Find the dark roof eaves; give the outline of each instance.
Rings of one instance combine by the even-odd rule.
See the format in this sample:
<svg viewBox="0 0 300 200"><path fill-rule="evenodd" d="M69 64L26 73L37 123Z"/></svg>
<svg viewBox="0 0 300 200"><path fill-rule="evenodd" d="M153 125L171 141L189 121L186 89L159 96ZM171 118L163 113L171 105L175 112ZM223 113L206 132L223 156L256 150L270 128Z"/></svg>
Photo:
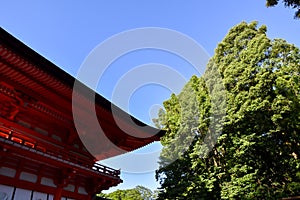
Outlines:
<svg viewBox="0 0 300 200"><path fill-rule="evenodd" d="M62 82L69 87L73 88L74 83L76 80L80 89L81 94L85 96L89 96L94 93L95 95L95 101L97 105L100 105L108 111L111 112L112 109L117 109L115 110L123 114L127 114L127 113L93 90L66 72L50 61L45 58L35 51L23 43L5 30L0 26L0 42L11 48L23 57L29 60L34 64L38 66L43 66L43 70L50 75L57 78L58 80ZM147 126L148 125L134 117L135 116L129 115L135 123L141 126ZM162 130L159 130L153 127L149 126L152 130L158 130L157 136L162 137L166 131ZM86 93L87 95L83 94Z"/></svg>

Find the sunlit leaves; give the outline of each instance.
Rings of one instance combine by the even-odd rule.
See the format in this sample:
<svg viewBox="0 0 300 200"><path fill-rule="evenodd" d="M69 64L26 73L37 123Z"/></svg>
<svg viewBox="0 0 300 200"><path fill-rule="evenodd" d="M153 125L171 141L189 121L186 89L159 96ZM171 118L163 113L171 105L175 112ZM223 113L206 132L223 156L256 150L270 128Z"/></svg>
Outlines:
<svg viewBox="0 0 300 200"><path fill-rule="evenodd" d="M167 134L163 139L164 148L161 157L161 167L157 172L157 178L162 184L162 190L159 195L160 199L185 199L188 195L188 199L276 199L300 193L300 165L299 161L300 151L300 63L300 56L299 49L283 40L279 39L271 40L266 37L266 26L257 27L257 21L249 24L244 22L232 28L215 50L215 54L208 64L206 74L202 77L193 77L179 95L172 95L170 99L164 103L165 113L159 117L160 127L167 129ZM221 133L213 147L204 139L212 133ZM190 144L189 148L182 149L181 145ZM223 79L221 85L217 80L219 75ZM221 111L226 109L225 116ZM222 122L220 127L217 122Z"/></svg>

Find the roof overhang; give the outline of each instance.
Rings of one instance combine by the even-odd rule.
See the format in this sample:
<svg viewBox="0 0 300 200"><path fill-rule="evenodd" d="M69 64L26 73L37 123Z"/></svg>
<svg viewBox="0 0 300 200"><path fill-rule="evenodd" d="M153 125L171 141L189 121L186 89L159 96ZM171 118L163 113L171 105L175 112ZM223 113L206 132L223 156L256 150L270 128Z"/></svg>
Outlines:
<svg viewBox="0 0 300 200"><path fill-rule="evenodd" d="M16 91L28 96L38 106L45 107L52 115L53 120L59 121L62 126L67 126L74 129L91 154L99 160L104 159L125 153L137 149L155 141L159 141L161 136L165 134L165 130L160 130L147 125L121 109L70 75L11 35L0 27L0 83L12 85ZM74 90L74 83L76 83L76 90ZM50 109L47 105L51 105Z"/></svg>

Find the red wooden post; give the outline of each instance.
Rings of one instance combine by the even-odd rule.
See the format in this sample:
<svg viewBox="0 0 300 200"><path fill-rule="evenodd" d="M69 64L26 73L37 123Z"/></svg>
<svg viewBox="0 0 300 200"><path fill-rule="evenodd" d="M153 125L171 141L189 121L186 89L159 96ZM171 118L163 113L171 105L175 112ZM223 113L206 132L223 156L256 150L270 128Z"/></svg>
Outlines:
<svg viewBox="0 0 300 200"><path fill-rule="evenodd" d="M54 195L54 196L53 200L61 200L62 196L63 187L62 186L58 186L58 187Z"/></svg>

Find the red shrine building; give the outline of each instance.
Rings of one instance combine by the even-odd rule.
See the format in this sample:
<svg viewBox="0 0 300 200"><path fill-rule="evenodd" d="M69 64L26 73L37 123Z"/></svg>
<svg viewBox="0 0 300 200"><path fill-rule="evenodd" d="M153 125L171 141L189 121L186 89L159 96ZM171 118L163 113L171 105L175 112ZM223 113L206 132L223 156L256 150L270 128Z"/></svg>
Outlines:
<svg viewBox="0 0 300 200"><path fill-rule="evenodd" d="M144 146L154 141L158 141L165 132L144 124L117 107L110 102L81 83L79 89L75 92L77 99L72 106L73 86L76 79L71 76L15 38L0 27L0 200L68 200L72 199L81 200L89 200L97 193L117 185L122 182L120 178L120 171L96 163L96 161L125 153ZM98 134L99 128L90 124L91 117L89 108L91 103L101 128L101 135ZM80 123L81 129L75 126L72 109L76 109L80 114L81 118ZM86 148L81 139L81 135L92 143L91 149ZM127 129L119 128L118 122ZM93 100L89 97L94 93Z"/></svg>

